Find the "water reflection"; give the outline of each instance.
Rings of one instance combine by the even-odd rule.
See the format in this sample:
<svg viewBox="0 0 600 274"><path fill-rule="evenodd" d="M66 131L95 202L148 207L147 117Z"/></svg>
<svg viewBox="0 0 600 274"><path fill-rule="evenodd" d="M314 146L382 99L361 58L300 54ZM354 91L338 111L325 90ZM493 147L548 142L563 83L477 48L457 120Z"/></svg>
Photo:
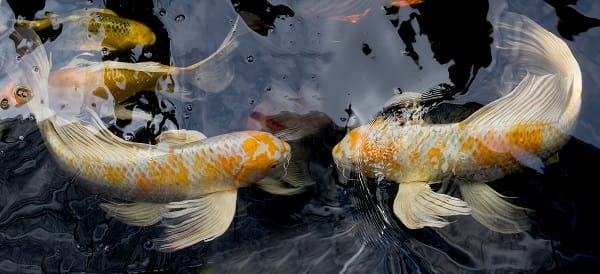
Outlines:
<svg viewBox="0 0 600 274"><path fill-rule="evenodd" d="M331 150L350 128L369 121L381 111L381 105L398 90L424 91L443 83L453 84L456 92L469 90L465 96L455 95L456 99L470 103L448 102L436 105L427 113L426 121L441 123L461 120L480 107L487 99L501 96L494 90L502 85L489 79L501 78L489 71L504 64L490 64L490 20L485 2L470 3L480 12L468 13L467 3L426 1L420 6L383 10L379 4L355 24L313 17L297 8L297 1L274 1L251 5L247 2L194 4L149 1L139 2L109 1L105 4L120 15L146 22L158 36L157 43L151 47L97 57L93 60L116 60L128 62L155 61L164 64L184 66L209 54L219 46L236 12L248 11L262 19L246 22L258 33L240 38L241 46L230 56L236 76L223 92L215 94L194 90L202 101L186 102L156 94L152 89L138 92L124 101L128 109L145 111L152 116L113 121L109 125L120 137L150 144L163 129L182 128L201 130L210 135L251 127L276 131L305 116L320 129L295 143L316 183L305 194L285 199L252 188L240 191L237 214L229 231L217 240L174 253L161 253L154 250L150 240L160 235L160 227L139 228L126 225L105 215L98 207L99 199L71 184L72 176L62 172L49 156L33 121L19 118L3 119L0 142L0 193L12 193L0 197L0 269L4 272L76 272L169 271L192 272L209 269L219 273L282 271L379 273L418 272L582 272L600 264L596 255L600 240L594 229L598 202L589 188L600 158L600 149L590 143L597 128L593 122L588 131L579 131L559 154L560 161L549 165L544 174L525 173L508 177L492 184L500 193L516 197L515 203L533 209L531 231L513 236L503 236L491 232L468 217L458 217L445 229L408 230L390 213L397 185L384 182L370 182L379 186L369 189L370 196L356 195L361 186L355 181L343 182L332 164ZM584 120L595 116L594 75L599 70L595 40L597 28L580 33L570 47L578 49L583 71L590 74L584 79L585 92ZM69 63L72 52L59 53L60 39L69 34L59 28L52 34L41 33L48 47L52 47L56 64ZM14 5L14 13L32 19L44 6L32 5L21 10ZM365 210L381 208L379 227L365 217ZM547 16L541 11L550 7L540 2L531 5L530 15ZM46 1L49 10L72 9L71 4ZM2 49L10 48L11 42L3 34ZM552 15L545 24L550 30L556 18ZM101 1L79 4L101 7ZM11 12L4 2L0 12ZM4 87L6 76L4 70L0 81ZM584 19L589 28L596 21ZM261 15L269 6L272 14ZM183 13L185 20L174 20Z"/></svg>

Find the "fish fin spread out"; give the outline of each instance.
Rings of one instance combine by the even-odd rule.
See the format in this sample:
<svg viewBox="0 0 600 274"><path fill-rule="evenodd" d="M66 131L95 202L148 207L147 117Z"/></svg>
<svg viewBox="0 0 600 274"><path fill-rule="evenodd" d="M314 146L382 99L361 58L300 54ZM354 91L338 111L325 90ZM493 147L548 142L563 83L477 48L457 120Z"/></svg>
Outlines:
<svg viewBox="0 0 600 274"><path fill-rule="evenodd" d="M309 185L313 183L313 181L310 175L307 170L307 166L298 160L294 159L294 155L293 154L289 164L285 170L285 174L281 178L281 180L295 187L303 187Z"/></svg>
<svg viewBox="0 0 600 274"><path fill-rule="evenodd" d="M413 229L422 228L426 226L435 227L444 227L450 223L440 216L467 215L471 214L471 209L467 203L457 198L447 195L433 192L427 183L423 182L411 182L399 184L398 192L393 205L394 212L406 227Z"/></svg>
<svg viewBox="0 0 600 274"><path fill-rule="evenodd" d="M271 132L277 137L285 141L292 141L301 139L312 134L316 133L324 127L331 123L330 118L324 113L316 111L311 111L308 113L303 115L285 111L267 118L269 123L273 123L281 126L281 130L271 129Z"/></svg>
<svg viewBox="0 0 600 274"><path fill-rule="evenodd" d="M499 47L502 53L508 53L509 58L519 64L524 64L527 73L518 85L507 95L485 106L462 122L489 128L508 126L533 122L551 123L568 134L578 115L581 102L581 72L578 64L565 42L524 16L512 13L508 13L502 16L498 25Z"/></svg>
<svg viewBox="0 0 600 274"><path fill-rule="evenodd" d="M256 183L258 187L267 192L277 195L292 195L304 192L306 187L302 186L291 186L282 181L276 179L271 177L265 177Z"/></svg>
<svg viewBox="0 0 600 274"><path fill-rule="evenodd" d="M505 197L498 193L485 183L460 183L459 188L462 196L471 207L473 209L472 214L473 218L486 227L493 231L501 233L517 233L527 230L530 226L527 215L528 209L514 205L504 200Z"/></svg>
<svg viewBox="0 0 600 274"><path fill-rule="evenodd" d="M159 244L159 248L166 251L172 251L181 249L195 244L201 241L210 241L223 234L227 230L231 223L235 214L236 206L237 190L231 190L220 192L212 193L198 199L188 200L177 202L172 202L165 205L167 212L162 213L166 236L154 241Z"/></svg>
<svg viewBox="0 0 600 274"><path fill-rule="evenodd" d="M216 93L221 91L228 87L234 77L234 70L232 65L228 59L232 52L238 47L239 43L236 37L248 32L248 29L244 27L240 27L240 17L238 16L232 28L219 47L216 51L206 58L194 64L184 68L181 70L191 71L189 81L197 87L207 92Z"/></svg>
<svg viewBox="0 0 600 274"><path fill-rule="evenodd" d="M123 203L107 202L100 204L100 208L113 217L118 220L129 225L136 226L149 226L157 223L162 219L162 215L166 212L165 204L139 202L137 203Z"/></svg>
<svg viewBox="0 0 600 274"><path fill-rule="evenodd" d="M440 86L433 88L421 93L417 92L404 92L395 95L390 98L384 105L383 110L386 111L392 108L399 107L413 107L419 105L426 104L451 98L455 90L450 86L444 85L440 85Z"/></svg>
<svg viewBox="0 0 600 274"><path fill-rule="evenodd" d="M94 111L87 108L87 110L91 117L91 125L83 125L78 122L65 121L61 121L62 117L53 117L49 120L54 127L53 132L65 147L69 148L74 154L82 156L99 157L113 157L117 155L124 158L136 159L138 157L151 157L155 156L149 148L151 145L126 141L116 136L109 130L106 127Z"/></svg>
<svg viewBox="0 0 600 274"><path fill-rule="evenodd" d="M204 134L198 131L190 130L168 130L163 132L154 139L158 143L163 143L177 145L181 145L198 141L208 138Z"/></svg>

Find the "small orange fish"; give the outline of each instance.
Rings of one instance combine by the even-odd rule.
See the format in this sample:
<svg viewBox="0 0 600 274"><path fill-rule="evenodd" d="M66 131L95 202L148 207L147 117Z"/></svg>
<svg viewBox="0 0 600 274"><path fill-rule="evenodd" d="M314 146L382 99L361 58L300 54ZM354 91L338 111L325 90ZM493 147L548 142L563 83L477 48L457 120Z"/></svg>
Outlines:
<svg viewBox="0 0 600 274"><path fill-rule="evenodd" d="M340 15L329 17L333 20L343 22L356 23L362 19L370 12L371 8L367 8L360 13L348 15ZM379 1L383 4L388 4L395 7L401 8L423 3L424 0L403 0L399 1L391 1L393 2ZM358 8L361 5L357 5Z"/></svg>

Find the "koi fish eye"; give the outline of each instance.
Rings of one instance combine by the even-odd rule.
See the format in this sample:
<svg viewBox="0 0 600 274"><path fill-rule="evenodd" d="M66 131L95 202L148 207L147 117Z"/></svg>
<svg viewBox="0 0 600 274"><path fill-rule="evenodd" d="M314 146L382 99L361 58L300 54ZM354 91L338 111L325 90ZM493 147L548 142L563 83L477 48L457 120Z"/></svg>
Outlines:
<svg viewBox="0 0 600 274"><path fill-rule="evenodd" d="M31 90L25 87L20 86L16 88L14 92L15 98L18 104L24 104L28 102L31 99L32 95Z"/></svg>
<svg viewBox="0 0 600 274"><path fill-rule="evenodd" d="M2 98L0 101L0 108L4 110L8 109L10 106L9 100L6 98Z"/></svg>

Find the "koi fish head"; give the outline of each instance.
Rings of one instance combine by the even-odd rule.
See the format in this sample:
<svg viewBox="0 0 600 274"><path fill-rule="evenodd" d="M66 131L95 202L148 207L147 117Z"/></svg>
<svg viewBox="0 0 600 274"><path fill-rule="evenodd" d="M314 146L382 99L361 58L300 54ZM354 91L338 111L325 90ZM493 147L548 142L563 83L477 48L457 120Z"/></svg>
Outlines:
<svg viewBox="0 0 600 274"><path fill-rule="evenodd" d="M258 181L266 176L271 176L275 178L282 177L284 173L291 156L291 150L290 145L286 142L281 140L269 133L256 131L248 131L249 137L243 142L242 146L246 160L243 165L237 176L240 182L251 183Z"/></svg>
<svg viewBox="0 0 600 274"><path fill-rule="evenodd" d="M0 109L6 110L12 107L19 107L23 105L28 103L33 97L33 93L29 88L22 86L18 86L13 82L11 82L0 91Z"/></svg>
<svg viewBox="0 0 600 274"><path fill-rule="evenodd" d="M366 141L367 135L364 127L359 127L352 130L334 147L332 151L333 159L338 169L344 174L347 172L355 171L360 168L360 164L364 158L362 154L363 149L362 148L365 141Z"/></svg>

